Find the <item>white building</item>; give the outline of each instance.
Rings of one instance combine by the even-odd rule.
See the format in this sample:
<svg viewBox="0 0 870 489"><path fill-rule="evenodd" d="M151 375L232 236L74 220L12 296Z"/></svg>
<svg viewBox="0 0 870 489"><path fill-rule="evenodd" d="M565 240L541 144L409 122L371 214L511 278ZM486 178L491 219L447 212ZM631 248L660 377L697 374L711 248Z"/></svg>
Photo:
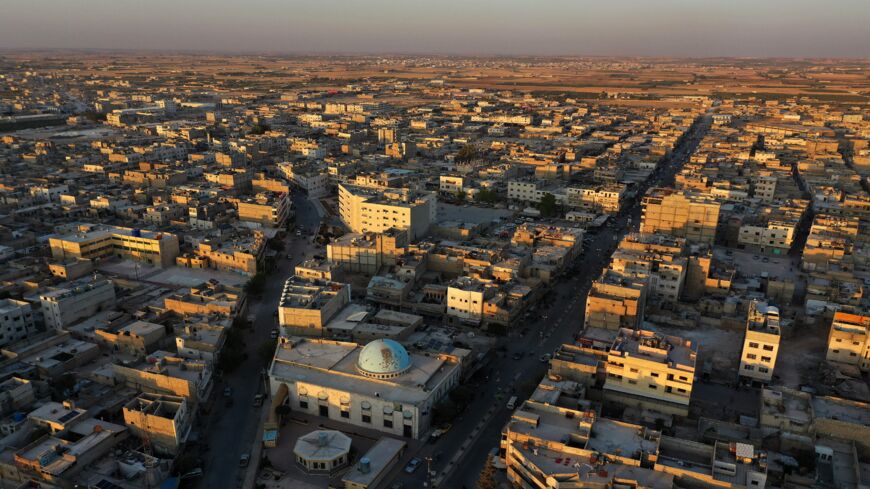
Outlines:
<svg viewBox="0 0 870 489"><path fill-rule="evenodd" d="M744 342L739 369L739 375L758 382L769 383L772 379L780 342L780 323L779 310L775 307L761 301L753 300L750 305Z"/></svg>
<svg viewBox="0 0 870 489"><path fill-rule="evenodd" d="M25 338L30 334L34 332L34 323L30 304L26 302L10 299L0 300L0 346L4 346L16 342Z"/></svg>
<svg viewBox="0 0 870 489"><path fill-rule="evenodd" d="M479 324L483 317L483 313L486 288L484 284L468 277L461 277L448 286L447 293L447 304L446 315L457 318L459 321L474 324Z"/></svg>
<svg viewBox="0 0 870 489"><path fill-rule="evenodd" d="M420 438L427 432L431 423L433 407L459 383L461 369L458 357L446 354L432 355L410 354L400 343L387 339L375 340L364 346L354 343L320 339L295 337L284 340L277 348L270 370L270 381L273 404L286 403L294 411L299 411L366 428L374 429L397 436Z"/></svg>
<svg viewBox="0 0 870 489"><path fill-rule="evenodd" d="M114 306L116 297L114 287L111 281L104 279L85 279L74 282L70 282L68 286L43 293L40 296L46 327L54 328L59 330L77 321L91 316L100 311Z"/></svg>
<svg viewBox="0 0 870 489"><path fill-rule="evenodd" d="M427 233L430 225L437 218L437 201L433 192L420 192L403 188L391 188L373 189L350 185L339 185L339 210L342 221L354 232L360 233L369 232L383 232L391 228L407 229L411 240L419 239Z"/></svg>

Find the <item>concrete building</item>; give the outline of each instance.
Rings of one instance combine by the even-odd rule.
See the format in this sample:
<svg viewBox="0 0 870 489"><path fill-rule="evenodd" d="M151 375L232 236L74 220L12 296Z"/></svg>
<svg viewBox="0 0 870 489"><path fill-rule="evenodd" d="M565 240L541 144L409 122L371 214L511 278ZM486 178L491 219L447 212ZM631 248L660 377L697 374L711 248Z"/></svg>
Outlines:
<svg viewBox="0 0 870 489"><path fill-rule="evenodd" d="M379 233L370 232L364 233L349 233L339 238L335 239L327 245L327 259L331 262L340 266L343 272L370 275L375 275L384 265L395 265L399 257L408 252L408 234L405 229L391 228Z"/></svg>
<svg viewBox="0 0 870 489"><path fill-rule="evenodd" d="M35 327L32 310L30 304L26 302L7 298L0 301L0 347L7 345L26 338L35 332Z"/></svg>
<svg viewBox="0 0 870 489"><path fill-rule="evenodd" d="M212 370L210 365L206 362L186 359L164 351L158 351L149 355L144 362L137 365L124 365L117 363L112 364L113 375L116 382L147 393L168 395L182 397L195 404L205 401L209 396L213 385Z"/></svg>
<svg viewBox="0 0 870 489"><path fill-rule="evenodd" d="M630 328L637 328L642 323L648 287L645 281L607 269L600 278L593 282L587 295L584 322L584 327L591 327L615 330L625 327Z"/></svg>
<svg viewBox="0 0 870 489"><path fill-rule="evenodd" d="M368 232L383 232L391 228L407 229L410 240L416 240L426 235L431 224L437 219L437 202L434 193L423 193L408 189L386 188L374 189L351 185L339 185L339 211L341 219L353 232L359 233Z"/></svg>
<svg viewBox="0 0 870 489"><path fill-rule="evenodd" d="M350 300L351 291L350 285L326 280L314 279L306 279L293 275L286 281L278 307L278 318L281 329L281 334L285 336L322 336L326 325Z"/></svg>
<svg viewBox="0 0 870 489"><path fill-rule="evenodd" d="M49 239L52 256L55 260L65 261L71 258L83 258L95 260L114 256L118 258L139 261L162 268L174 265L179 252L179 238L174 234L122 227L87 224L81 224L76 233L60 237L53 237Z"/></svg>
<svg viewBox="0 0 870 489"><path fill-rule="evenodd" d="M82 280L67 283L64 287L60 287L40 295L41 305L45 322L47 327L59 330L77 321L91 316L97 312L114 306L116 298L113 282L105 279L80 279Z"/></svg>
<svg viewBox="0 0 870 489"><path fill-rule="evenodd" d="M739 375L758 382L769 383L772 379L780 344L781 335L779 309L760 301L754 300L750 303L739 369Z"/></svg>
<svg viewBox="0 0 870 489"><path fill-rule="evenodd" d="M307 472L311 473L330 474L347 466L350 460L351 438L337 430L316 430L297 438L293 452L296 463Z"/></svg>
<svg viewBox="0 0 870 489"><path fill-rule="evenodd" d="M857 366L863 372L870 372L870 316L851 314L843 312L836 312L833 317L828 338L826 358L828 361Z"/></svg>
<svg viewBox="0 0 870 489"><path fill-rule="evenodd" d="M427 355L409 353L401 344L391 340L376 340L364 346L354 343L333 341L321 339L289 338L282 341L276 351L270 370L270 382L273 407L285 403L292 409L365 428L374 429L397 436L420 438L429 430L434 406L450 392L459 382L461 368L457 357L445 354ZM267 425L267 430L277 428L272 418Z"/></svg>
<svg viewBox="0 0 870 489"><path fill-rule="evenodd" d="M122 412L125 425L149 447L157 453L166 456L175 456L186 441L192 426L193 414L186 399L182 397L168 395L143 393L137 396L124 406Z"/></svg>
<svg viewBox="0 0 870 489"><path fill-rule="evenodd" d="M699 194L664 188L654 188L649 191L642 201L643 210L640 233L662 233L685 238L693 241L712 244L715 239L719 216L720 204L716 201L705 197Z"/></svg>
<svg viewBox="0 0 870 489"><path fill-rule="evenodd" d="M447 293L447 306L446 315L452 317L463 323L476 325L481 323L484 313L484 304L486 300L490 295L485 284L472 278L463 276L456 279L448 286Z"/></svg>
<svg viewBox="0 0 870 489"><path fill-rule="evenodd" d="M388 474L390 470L400 459L406 447L406 442L388 437L381 437L360 459L354 468L346 472L342 478L344 489L372 489L378 487L380 483Z"/></svg>
<svg viewBox="0 0 870 489"><path fill-rule="evenodd" d="M606 400L615 400L623 404L667 413L687 415L695 374L695 368L698 346L689 340L673 336L663 336L651 331L621 328L607 355L606 371L607 375L604 386Z"/></svg>
<svg viewBox="0 0 870 489"><path fill-rule="evenodd" d="M592 188L578 188L570 187L566 189L567 205L577 208L598 213L617 214L620 209L625 196L626 189L625 185L614 184L614 185L601 186Z"/></svg>
<svg viewBox="0 0 870 489"><path fill-rule="evenodd" d="M238 220L253 223L264 227L275 228L279 228L284 226L291 213L292 202L288 193L266 192L261 192L255 196L237 201Z"/></svg>

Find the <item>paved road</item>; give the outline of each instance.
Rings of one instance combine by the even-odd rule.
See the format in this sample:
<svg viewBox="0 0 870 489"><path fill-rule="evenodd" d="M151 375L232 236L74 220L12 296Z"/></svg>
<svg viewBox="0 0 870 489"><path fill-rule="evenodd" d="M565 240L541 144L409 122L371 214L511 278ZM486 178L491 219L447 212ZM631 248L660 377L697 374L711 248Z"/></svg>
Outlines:
<svg viewBox="0 0 870 489"><path fill-rule="evenodd" d="M527 326L529 330L522 338L515 333L504 342L509 352L492 363L490 379L475 386L477 396L464 415L455 420L453 429L437 443L427 445L418 456L436 458L436 454L442 454L438 460L432 462L433 478L439 488L476 488L476 481L490 450L498 446L502 429L510 417L512 411L506 408L507 399L514 394L521 400L528 397L547 370L547 365L539 360L542 354L550 353L562 344L569 341L581 329L585 306L585 298L591 284L609 262L609 258L622 236L639 227L641 208L639 202L646 190L653 186L668 186L673 184L675 175L694 151L710 124L710 116L704 116L694 126L670 158L644 183L639 186L636 201L613 219L607 227L592 235L586 251L564 280L547 295L551 305L540 311L538 319ZM425 466L410 476L397 468L389 475L409 488L423 487L426 477ZM522 360L513 360L515 352L523 355Z"/></svg>
<svg viewBox="0 0 870 489"><path fill-rule="evenodd" d="M275 268L268 276L262 299L251 302L249 314L255 314L254 329L245 336L245 347L248 357L239 367L215 385L210 414L205 426L200 429L203 439L211 449L204 457L203 476L195 485L201 489L240 487L245 471L238 466L241 453L250 453L257 431L259 419L257 412L252 406L255 395L264 391L265 385L261 370L264 365L257 351L260 345L270 340L270 331L276 326L274 314L285 281L291 275L296 264L315 252L316 246L311 243L313 233L309 232L298 238L292 232L287 240L287 251L281 254ZM294 196L297 225L309 231L315 229L320 219L314 207L304 195L298 194ZM222 392L227 385L233 389L233 406L226 407ZM287 260L287 252L292 253L292 260Z"/></svg>

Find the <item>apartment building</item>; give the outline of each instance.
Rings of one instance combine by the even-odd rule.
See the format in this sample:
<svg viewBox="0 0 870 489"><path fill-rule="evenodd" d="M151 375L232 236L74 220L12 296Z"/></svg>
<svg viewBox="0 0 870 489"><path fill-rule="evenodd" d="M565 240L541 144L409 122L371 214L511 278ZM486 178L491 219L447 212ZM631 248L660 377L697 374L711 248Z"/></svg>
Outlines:
<svg viewBox="0 0 870 489"><path fill-rule="evenodd" d="M144 362L133 365L112 364L112 370L116 382L146 393L168 395L182 397L195 405L207 399L210 395L213 385L212 368L207 362L186 359L164 351L156 351L148 356Z"/></svg>
<svg viewBox="0 0 870 489"><path fill-rule="evenodd" d="M13 343L26 338L35 332L35 326L31 307L29 303L22 301L7 298L0 300L0 347Z"/></svg>
<svg viewBox="0 0 870 489"><path fill-rule="evenodd" d="M193 413L189 408L188 401L184 397L161 394L143 393L131 400L123 407L122 412L124 423L134 435L145 441L145 444L158 454L171 457L177 455L180 449L186 441L191 429L193 418Z"/></svg>
<svg viewBox="0 0 870 489"><path fill-rule="evenodd" d="M566 189L567 206L573 207L597 213L615 214L619 212L626 193L626 187L623 185L616 184L587 188L580 188L570 187Z"/></svg>
<svg viewBox="0 0 870 489"><path fill-rule="evenodd" d="M435 221L437 214L437 203L434 192L419 192L409 189L386 188L381 190L342 184L339 188L339 209L341 220L355 233L374 232L383 232L391 228L407 229L410 240L416 240L426 235L431 224Z"/></svg>
<svg viewBox="0 0 870 489"><path fill-rule="evenodd" d="M286 280L278 308L278 318L282 336L322 336L326 325L350 300L351 290L348 284L317 279L307 279L293 275Z"/></svg>
<svg viewBox="0 0 870 489"><path fill-rule="evenodd" d="M79 224L75 233L60 237L53 237L48 240L52 255L55 260L66 261L71 258L82 258L94 260L113 257L132 260L163 268L174 265L179 252L179 241L177 235L133 228L88 224Z"/></svg>
<svg viewBox="0 0 870 489"><path fill-rule="evenodd" d="M461 176L447 175L440 175L439 180L439 192L443 194L454 195L464 190L464 184L465 178Z"/></svg>
<svg viewBox="0 0 870 489"><path fill-rule="evenodd" d="M549 193L555 197L557 202L565 203L567 199L564 189L560 186L549 183L545 184L533 181L512 180L508 182L507 196L509 200L527 203L539 203L544 196Z"/></svg>
<svg viewBox="0 0 870 489"><path fill-rule="evenodd" d="M648 286L646 282L608 269L593 283L587 295L584 322L584 327L588 328L592 327L605 329L616 330L623 328L636 328L641 324L647 295Z"/></svg>
<svg viewBox="0 0 870 489"><path fill-rule="evenodd" d="M379 233L349 233L335 239L327 245L327 259L331 262L340 266L343 272L370 275L378 273L382 266L396 264L399 257L407 253L408 247L408 232L404 229L391 228Z"/></svg>
<svg viewBox="0 0 870 489"><path fill-rule="evenodd" d="M604 386L605 397L627 405L683 415L687 414L695 375L695 367L698 347L689 340L674 336L664 336L652 331L621 328L607 354L606 372L607 376Z"/></svg>
<svg viewBox="0 0 870 489"><path fill-rule="evenodd" d="M446 315L466 324L480 324L484 313L484 304L488 295L485 284L472 278L463 276L458 278L449 284L447 291L447 304Z"/></svg>
<svg viewBox="0 0 870 489"><path fill-rule="evenodd" d="M662 233L685 238L692 241L712 244L715 239L719 218L720 204L716 201L695 193L662 188L654 188L649 191L642 201L643 210L640 233Z"/></svg>
<svg viewBox="0 0 870 489"><path fill-rule="evenodd" d="M238 213L238 219L245 222L254 223L264 227L275 228L283 227L291 213L292 202L288 193L262 192L253 197L238 200L236 204Z"/></svg>
<svg viewBox="0 0 870 489"><path fill-rule="evenodd" d="M114 286L110 280L96 278L92 279L88 278L72 282L39 295L44 318L47 327L59 330L82 319L87 318L102 310L114 307L116 298Z"/></svg>
<svg viewBox="0 0 870 489"><path fill-rule="evenodd" d="M828 361L857 366L863 372L870 372L870 316L853 314L838 311L833 316L828 338L826 357Z"/></svg>
<svg viewBox="0 0 870 489"><path fill-rule="evenodd" d="M762 301L754 300L750 304L747 320L744 341L739 368L739 375L753 381L768 383L772 380L780 344L781 332L779 309Z"/></svg>
<svg viewBox="0 0 870 489"><path fill-rule="evenodd" d="M766 254L777 256L786 255L791 247L799 224L810 202L799 200L792 201L782 202L751 209L742 217L738 237L738 244L742 247Z"/></svg>

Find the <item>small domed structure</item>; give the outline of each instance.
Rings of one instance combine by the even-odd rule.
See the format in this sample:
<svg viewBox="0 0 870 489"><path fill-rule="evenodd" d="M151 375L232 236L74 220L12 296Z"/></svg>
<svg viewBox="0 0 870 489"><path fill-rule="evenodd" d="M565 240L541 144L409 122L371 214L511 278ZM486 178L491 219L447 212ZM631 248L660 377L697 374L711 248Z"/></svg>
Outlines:
<svg viewBox="0 0 870 489"><path fill-rule="evenodd" d="M308 472L331 472L348 464L351 440L347 435L335 430L315 430L299 438L295 444L294 451L296 462Z"/></svg>
<svg viewBox="0 0 870 489"><path fill-rule="evenodd" d="M411 359L406 349L396 341L389 339L377 339L364 346L360 352L357 362L357 370L362 374L369 377L381 379L387 379L396 377L406 372L411 366Z"/></svg>

